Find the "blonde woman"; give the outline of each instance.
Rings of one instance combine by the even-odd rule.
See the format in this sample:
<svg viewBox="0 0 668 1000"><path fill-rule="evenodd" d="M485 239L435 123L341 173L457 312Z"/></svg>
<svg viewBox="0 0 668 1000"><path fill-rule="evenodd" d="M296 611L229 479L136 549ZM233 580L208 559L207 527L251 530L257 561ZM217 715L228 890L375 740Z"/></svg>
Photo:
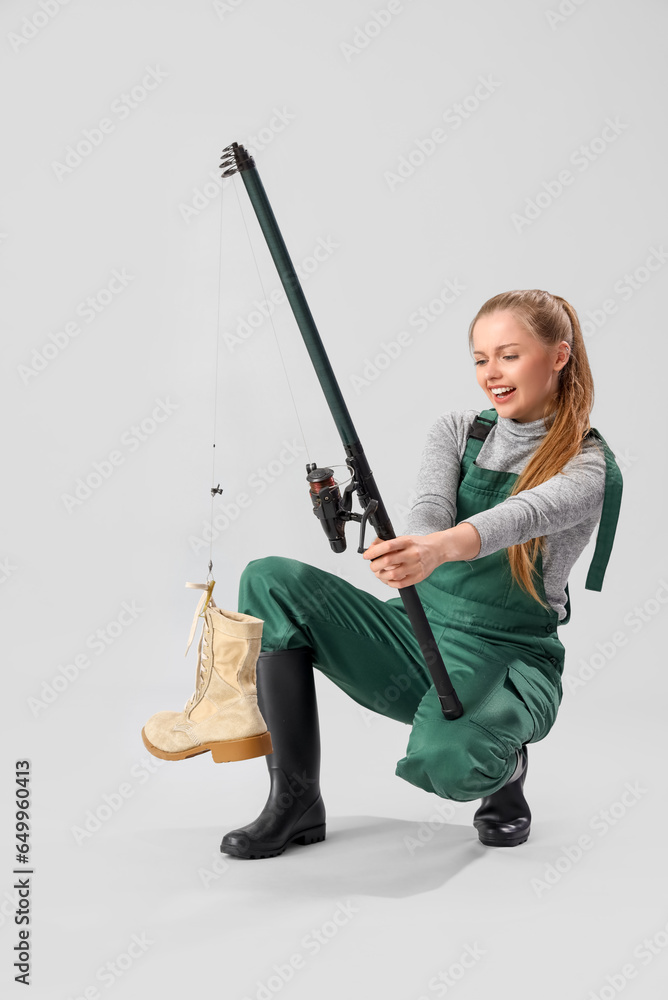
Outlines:
<svg viewBox="0 0 668 1000"><path fill-rule="evenodd" d="M320 743L313 668L319 669L361 705L411 727L405 755L396 765L396 775L429 792L458 801L482 799L473 819L480 840L485 846L514 847L528 840L532 815L523 792L528 763L527 744L544 739L554 724L561 700L565 651L557 631L570 620L568 574L598 525L596 548L585 587L600 591L615 532L622 492L621 473L606 442L588 421L593 404L593 382L577 314L565 299L537 289L500 293L484 303L470 325L469 343L478 383L486 398L487 408L444 413L429 430L406 535L385 542L377 538L363 554L376 578L394 590L415 584L465 714L446 722L400 597L382 600L331 574L294 559L273 556L249 562L240 581L239 611L263 620L262 650L257 662L258 705L271 733L273 753L267 757L271 785L267 802L257 820L224 836L221 851L246 860L278 856L290 845L324 841L327 818L319 785Z"/></svg>

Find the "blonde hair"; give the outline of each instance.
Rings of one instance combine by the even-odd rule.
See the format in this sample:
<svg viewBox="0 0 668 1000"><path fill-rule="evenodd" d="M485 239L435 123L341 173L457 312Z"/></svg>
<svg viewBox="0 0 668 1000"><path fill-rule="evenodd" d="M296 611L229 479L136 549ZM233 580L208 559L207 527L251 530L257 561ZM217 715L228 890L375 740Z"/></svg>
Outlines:
<svg viewBox="0 0 668 1000"><path fill-rule="evenodd" d="M594 403L594 385L579 320L573 307L564 299L545 291L533 289L510 291L496 295L485 302L471 323L469 329L469 348L473 352L473 330L480 317L504 310L511 311L524 328L547 350L566 340L570 348L569 360L559 372L556 402L551 398L547 399L543 417L547 433L516 481L510 496L539 485L562 471L566 463L581 452L584 438L590 429L589 417ZM545 608L550 608L537 593L534 583L538 553L544 554L545 535L507 549L512 576L519 585Z"/></svg>

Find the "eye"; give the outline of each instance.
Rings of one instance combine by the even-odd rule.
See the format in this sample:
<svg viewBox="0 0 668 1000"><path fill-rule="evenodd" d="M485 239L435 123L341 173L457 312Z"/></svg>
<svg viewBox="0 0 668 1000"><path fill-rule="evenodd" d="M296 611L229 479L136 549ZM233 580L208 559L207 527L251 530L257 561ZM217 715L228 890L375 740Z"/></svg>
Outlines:
<svg viewBox="0 0 668 1000"><path fill-rule="evenodd" d="M504 356L503 359L506 360L510 360L517 359L518 355L512 355L510 356ZM478 366L481 364L485 363L485 359L481 359L474 362L474 366Z"/></svg>

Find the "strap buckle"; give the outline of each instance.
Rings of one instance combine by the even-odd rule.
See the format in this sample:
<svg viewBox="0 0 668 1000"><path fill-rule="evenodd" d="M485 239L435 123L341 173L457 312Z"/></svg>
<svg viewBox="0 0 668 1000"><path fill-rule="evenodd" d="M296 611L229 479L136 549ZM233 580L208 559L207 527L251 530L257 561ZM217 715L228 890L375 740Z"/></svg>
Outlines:
<svg viewBox="0 0 668 1000"><path fill-rule="evenodd" d="M494 425L496 421L485 418L478 414L472 425L468 436L484 441Z"/></svg>

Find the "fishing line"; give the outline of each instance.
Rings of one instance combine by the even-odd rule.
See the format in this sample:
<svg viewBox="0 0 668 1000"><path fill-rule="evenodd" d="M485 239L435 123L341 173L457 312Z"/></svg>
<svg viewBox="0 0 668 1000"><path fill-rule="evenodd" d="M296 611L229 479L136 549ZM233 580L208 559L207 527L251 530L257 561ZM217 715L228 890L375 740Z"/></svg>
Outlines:
<svg viewBox="0 0 668 1000"><path fill-rule="evenodd" d="M219 379L220 337L222 290L224 209L224 185L221 189L220 208L219 243L218 294L215 339L214 390L212 462L211 482L216 483L216 449ZM271 312L268 316L278 352L306 455L310 458L310 451L300 418L298 409ZM235 191L239 210L265 302L269 302L259 265L254 249L235 178L231 180ZM223 492L219 484L211 487L211 504L209 522L210 545L207 581L211 578L213 563L213 545L214 533L213 528L215 495Z"/></svg>
<svg viewBox="0 0 668 1000"><path fill-rule="evenodd" d="M281 362L300 432L304 445L307 456L310 458L310 452L299 416L299 413L294 396L290 380L283 356L271 313L269 313L269 319ZM236 182L236 177L232 178L241 215L255 265L265 302L269 302L265 289L257 259L254 251L253 246L238 190L238 186Z"/></svg>
<svg viewBox="0 0 668 1000"><path fill-rule="evenodd" d="M219 264L218 271L218 284L217 311L215 331L214 399L213 413L212 456L212 464L211 483L216 483L216 445L217 425L219 356L220 340L220 323L222 288L222 252L224 185L222 185L220 199L219 244L218 260ZM207 582L210 580L213 566L213 532L214 502L216 494L222 492L219 482L217 487L211 486L211 502L209 523L210 535L209 560Z"/></svg>

